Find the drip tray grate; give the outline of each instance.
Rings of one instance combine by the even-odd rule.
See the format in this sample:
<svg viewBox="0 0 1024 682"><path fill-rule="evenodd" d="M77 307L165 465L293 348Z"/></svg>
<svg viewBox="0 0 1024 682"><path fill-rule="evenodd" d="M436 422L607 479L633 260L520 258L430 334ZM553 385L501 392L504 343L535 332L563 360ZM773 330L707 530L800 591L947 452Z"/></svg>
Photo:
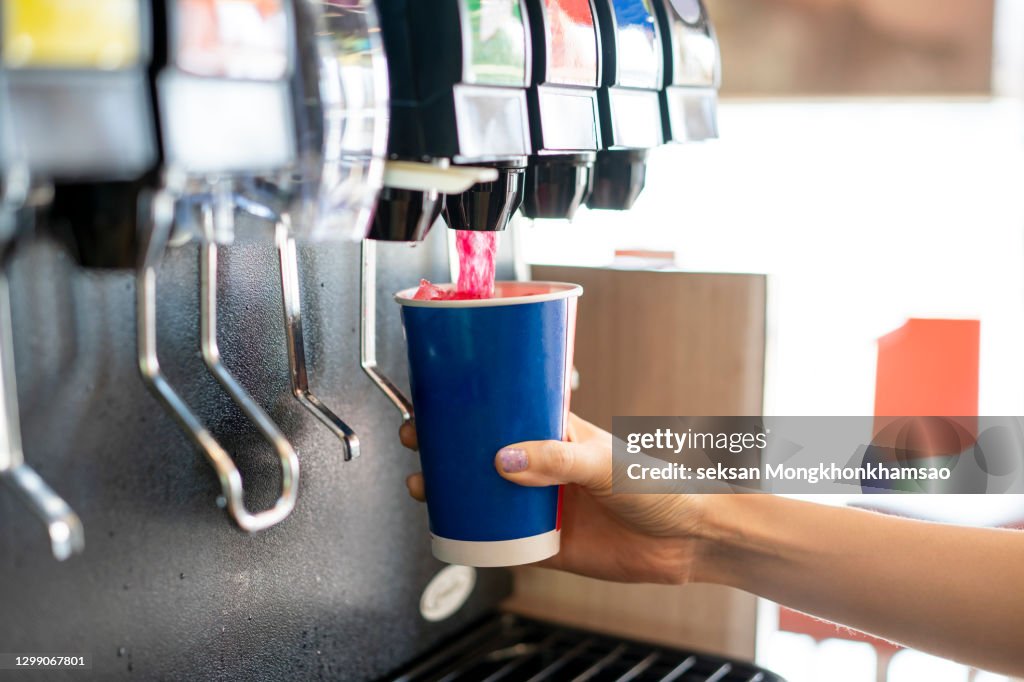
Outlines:
<svg viewBox="0 0 1024 682"><path fill-rule="evenodd" d="M397 682L655 682L783 682L779 676L747 663L589 632L506 614L488 617L417 661L393 678Z"/></svg>

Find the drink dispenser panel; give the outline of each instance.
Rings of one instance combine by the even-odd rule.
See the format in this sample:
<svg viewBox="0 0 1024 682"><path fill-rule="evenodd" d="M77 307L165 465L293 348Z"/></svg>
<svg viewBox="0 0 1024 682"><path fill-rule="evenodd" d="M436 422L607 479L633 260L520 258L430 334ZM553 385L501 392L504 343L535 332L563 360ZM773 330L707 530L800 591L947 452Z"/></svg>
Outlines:
<svg viewBox="0 0 1024 682"><path fill-rule="evenodd" d="M427 3L412 0L407 4L411 46L416 91L425 127L431 132L424 139L426 156L448 158L460 163L478 163L489 160L500 161L529 154L529 129L527 119L525 88L529 78L529 54L525 16L519 0L451 0ZM448 36L458 37L449 44L439 46L439 40L448 41Z"/></svg>
<svg viewBox="0 0 1024 682"><path fill-rule="evenodd" d="M663 81L663 62L661 38L654 15L647 0L598 0L604 60L604 86L600 92L604 148L609 149L649 149L662 143L659 94Z"/></svg>
<svg viewBox="0 0 1024 682"><path fill-rule="evenodd" d="M71 0L4 0L0 37L0 79L5 85L9 99L10 135L3 139L5 157L19 160L34 174L57 179L81 178L134 179L154 164L157 155L147 79L149 20L148 8L138 0L97 0L87 3Z"/></svg>
<svg viewBox="0 0 1024 682"><path fill-rule="evenodd" d="M290 163L295 156L295 140L288 79L291 72L292 39L290 6L279 0L180 0L167 2L171 39L169 43L169 66L156 78L167 162L196 174L277 169Z"/></svg>
<svg viewBox="0 0 1024 682"><path fill-rule="evenodd" d="M662 104L665 136L667 140L677 142L698 141L717 137L717 92L721 80L718 44L705 9L701 0L657 0L657 14L662 27L666 73L666 81L662 96Z"/></svg>
<svg viewBox="0 0 1024 682"><path fill-rule="evenodd" d="M600 136L597 127L597 102L596 95L600 74L597 36L593 13L589 0L535 0L530 4L534 50L533 85L530 89L531 127L533 134L533 153L550 154L562 152L594 152L599 148Z"/></svg>
<svg viewBox="0 0 1024 682"><path fill-rule="evenodd" d="M597 94L600 78L599 44L593 7L590 0L533 0L529 5L534 52L533 84L528 93L533 149L525 179L526 189L523 212L528 218L571 219L590 191L595 154L601 147Z"/></svg>
<svg viewBox="0 0 1024 682"><path fill-rule="evenodd" d="M455 229L501 230L522 202L525 161L531 150L526 88L530 81L532 59L526 13L520 0L443 0L428 3L415 0L378 0L391 81L391 123L388 156L394 160L428 162L443 168L449 164L493 167L499 173L497 181L475 185L463 193L444 195L425 189L390 187L379 201L371 237L386 239L421 239L434 213L441 208L449 226Z"/></svg>
<svg viewBox="0 0 1024 682"><path fill-rule="evenodd" d="M647 152L664 141L661 105L661 90L664 79L662 36L649 0L595 0L602 44L603 66L602 87L599 94L603 149L598 155L594 173L594 189L587 201L588 206L599 209L626 210L632 206L645 184Z"/></svg>

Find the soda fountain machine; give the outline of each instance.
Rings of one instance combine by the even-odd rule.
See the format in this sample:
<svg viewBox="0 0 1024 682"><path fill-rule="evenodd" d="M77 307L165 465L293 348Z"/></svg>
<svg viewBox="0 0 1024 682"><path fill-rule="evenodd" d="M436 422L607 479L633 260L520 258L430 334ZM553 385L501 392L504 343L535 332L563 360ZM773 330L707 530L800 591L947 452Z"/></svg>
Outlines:
<svg viewBox="0 0 1024 682"><path fill-rule="evenodd" d="M133 199L135 183L153 168L156 156L156 138L151 116L147 72L150 56L146 35L149 24L149 9L135 0L102 0L89 7L50 0L11 0L3 4L0 74L0 92L4 131L0 139L4 200L2 220L9 225L0 236L0 371L3 409L0 413L0 470L11 489L19 494L48 527L54 556L62 560L84 548L84 535L80 519L23 460L15 373L13 333L6 266L26 221L34 223L43 207L57 215L69 205L89 199L111 224L131 220L136 209ZM104 259L120 250L91 224L78 221L82 260ZM42 207L29 199L43 195ZM118 121L109 115L117 110Z"/></svg>
<svg viewBox="0 0 1024 682"><path fill-rule="evenodd" d="M613 2L454 0L438 3L356 0L4 0L0 31L0 144L4 197L0 235L18 234L9 269L15 322L0 329L6 398L0 456L19 452L10 400L21 398L23 441L38 469L77 511L90 533L89 549L65 563L53 562L24 521L29 511L0 494L0 649L87 655L89 671L55 672L85 679L527 679L533 676L775 680L746 664L576 631L496 613L512 582L508 570L446 567L432 557L423 506L405 497L404 480L418 465L398 442L393 415L407 380L397 311L385 297L424 276L440 281L449 269L444 233L427 231L442 215L452 229L503 229L522 203L527 216L568 218L589 193L617 189L601 166L629 167L623 194L636 195L636 160L661 140L662 90L681 88L691 112L708 106L708 84L661 65L662 58L609 65L606 23L650 35L635 7L619 16ZM631 105L646 113L654 96L657 142L632 130ZM73 514L46 495L42 507L74 533ZM671 120L665 139L701 137L692 115L683 134ZM342 466L338 439L351 455L357 442L364 455ZM711 25L679 12L695 35ZM17 395L9 346L19 349ZM220 501L246 534L223 522ZM182 446L196 443L213 468ZM279 456L268 461L265 435Z"/></svg>

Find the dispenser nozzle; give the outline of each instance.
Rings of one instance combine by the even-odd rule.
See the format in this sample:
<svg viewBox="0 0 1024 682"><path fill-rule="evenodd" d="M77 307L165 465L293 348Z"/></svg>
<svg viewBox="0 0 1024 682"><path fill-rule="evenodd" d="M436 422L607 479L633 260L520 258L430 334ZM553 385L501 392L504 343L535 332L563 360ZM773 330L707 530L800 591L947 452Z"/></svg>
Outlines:
<svg viewBox="0 0 1024 682"><path fill-rule="evenodd" d="M456 230L499 231L505 229L514 214L523 202L525 194L525 164L521 165L504 165L496 167L497 177L492 181L479 182L459 194L448 194L444 210L444 217L449 227Z"/></svg>

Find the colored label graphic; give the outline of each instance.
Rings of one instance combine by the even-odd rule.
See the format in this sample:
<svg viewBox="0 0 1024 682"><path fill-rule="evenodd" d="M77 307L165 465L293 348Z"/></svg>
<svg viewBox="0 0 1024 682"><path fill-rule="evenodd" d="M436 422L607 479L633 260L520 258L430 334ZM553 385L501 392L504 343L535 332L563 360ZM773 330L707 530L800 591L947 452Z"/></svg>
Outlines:
<svg viewBox="0 0 1024 682"><path fill-rule="evenodd" d="M264 80L280 80L288 71L288 53L289 17L282 0L180 0L176 5L176 64L183 70L198 76Z"/></svg>
<svg viewBox="0 0 1024 682"><path fill-rule="evenodd" d="M140 60L140 16L138 0L4 0L3 5L3 63L10 68L59 68L117 70L132 66Z"/></svg>
<svg viewBox="0 0 1024 682"><path fill-rule="evenodd" d="M473 83L523 87L527 85L526 61L527 57L526 34L521 7L518 0L464 0L465 18L469 34L466 39L468 77Z"/></svg>
<svg viewBox="0 0 1024 682"><path fill-rule="evenodd" d="M597 86L598 68L597 44L594 19L589 0L546 0L549 32L547 38L548 82L566 85Z"/></svg>

